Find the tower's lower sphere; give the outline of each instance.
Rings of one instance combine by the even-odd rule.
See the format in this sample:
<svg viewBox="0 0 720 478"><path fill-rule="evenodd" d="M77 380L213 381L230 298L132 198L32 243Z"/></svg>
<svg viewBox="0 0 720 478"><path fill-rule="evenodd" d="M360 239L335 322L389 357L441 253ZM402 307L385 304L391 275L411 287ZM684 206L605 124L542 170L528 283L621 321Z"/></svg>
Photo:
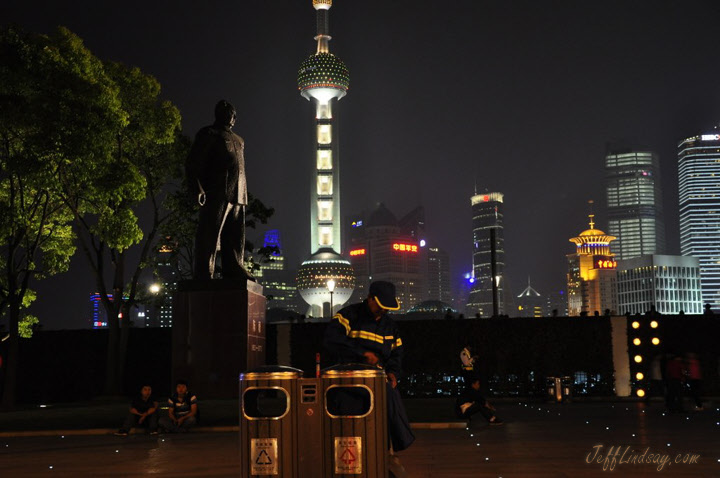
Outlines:
<svg viewBox="0 0 720 478"><path fill-rule="evenodd" d="M350 262L331 249L321 249L301 264L297 277L297 289L301 296L310 306L309 314L315 317L323 317L324 305L331 303L331 295L327 285L328 280L332 279L336 282L332 297L332 304L335 311L350 298L355 286L355 274Z"/></svg>

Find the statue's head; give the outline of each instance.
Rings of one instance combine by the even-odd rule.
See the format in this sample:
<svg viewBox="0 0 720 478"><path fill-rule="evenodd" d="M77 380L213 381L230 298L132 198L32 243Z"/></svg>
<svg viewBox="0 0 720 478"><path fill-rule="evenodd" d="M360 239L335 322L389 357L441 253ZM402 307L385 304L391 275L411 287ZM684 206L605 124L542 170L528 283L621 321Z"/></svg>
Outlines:
<svg viewBox="0 0 720 478"><path fill-rule="evenodd" d="M236 110L230 103L225 100L220 100L215 107L215 124L221 126L233 127L235 123L236 119Z"/></svg>

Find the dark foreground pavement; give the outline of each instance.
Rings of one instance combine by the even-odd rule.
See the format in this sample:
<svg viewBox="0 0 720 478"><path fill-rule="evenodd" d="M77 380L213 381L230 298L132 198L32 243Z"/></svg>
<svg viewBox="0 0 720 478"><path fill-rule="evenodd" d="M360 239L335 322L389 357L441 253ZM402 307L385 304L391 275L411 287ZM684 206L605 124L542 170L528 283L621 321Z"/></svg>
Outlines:
<svg viewBox="0 0 720 478"><path fill-rule="evenodd" d="M413 419L418 426L416 443L400 455L410 477L576 477L615 476L652 477L659 476L720 477L720 411L715 407L685 414L664 414L659 404L649 407L635 403L614 403L531 404L514 402L498 404L498 413L507 421L504 426L490 427L481 418L472 422L468 428L432 428ZM97 435L7 436L0 437L0 476L53 476L74 477L159 475L164 476L239 476L238 434L234 432L195 432L186 434L151 437L141 433L122 438L106 434ZM432 413L432 406L413 401L408 408L420 407ZM431 415L442 419L447 402L440 402L441 408Z"/></svg>

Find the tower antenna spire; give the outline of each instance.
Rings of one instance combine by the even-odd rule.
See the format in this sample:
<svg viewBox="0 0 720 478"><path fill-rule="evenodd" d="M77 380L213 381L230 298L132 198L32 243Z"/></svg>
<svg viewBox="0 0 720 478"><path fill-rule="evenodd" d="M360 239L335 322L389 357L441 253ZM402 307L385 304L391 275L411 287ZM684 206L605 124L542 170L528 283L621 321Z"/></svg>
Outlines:
<svg viewBox="0 0 720 478"><path fill-rule="evenodd" d="M588 202L589 206L589 210L590 212L588 216L589 216L590 222L589 220L590 229L594 229L595 221L594 223L594 218L595 216L593 212L593 206L594 202L593 200L589 200Z"/></svg>

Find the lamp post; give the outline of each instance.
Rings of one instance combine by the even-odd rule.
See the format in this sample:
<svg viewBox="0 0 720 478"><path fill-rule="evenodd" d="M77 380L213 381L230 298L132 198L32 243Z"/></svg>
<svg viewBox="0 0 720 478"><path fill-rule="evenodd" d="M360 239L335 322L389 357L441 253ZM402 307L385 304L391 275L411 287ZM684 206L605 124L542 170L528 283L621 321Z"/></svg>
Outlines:
<svg viewBox="0 0 720 478"><path fill-rule="evenodd" d="M332 279L331 279L327 281L327 289L329 290L330 296L330 318L332 318L333 314L333 297L334 289L336 284L334 280Z"/></svg>

